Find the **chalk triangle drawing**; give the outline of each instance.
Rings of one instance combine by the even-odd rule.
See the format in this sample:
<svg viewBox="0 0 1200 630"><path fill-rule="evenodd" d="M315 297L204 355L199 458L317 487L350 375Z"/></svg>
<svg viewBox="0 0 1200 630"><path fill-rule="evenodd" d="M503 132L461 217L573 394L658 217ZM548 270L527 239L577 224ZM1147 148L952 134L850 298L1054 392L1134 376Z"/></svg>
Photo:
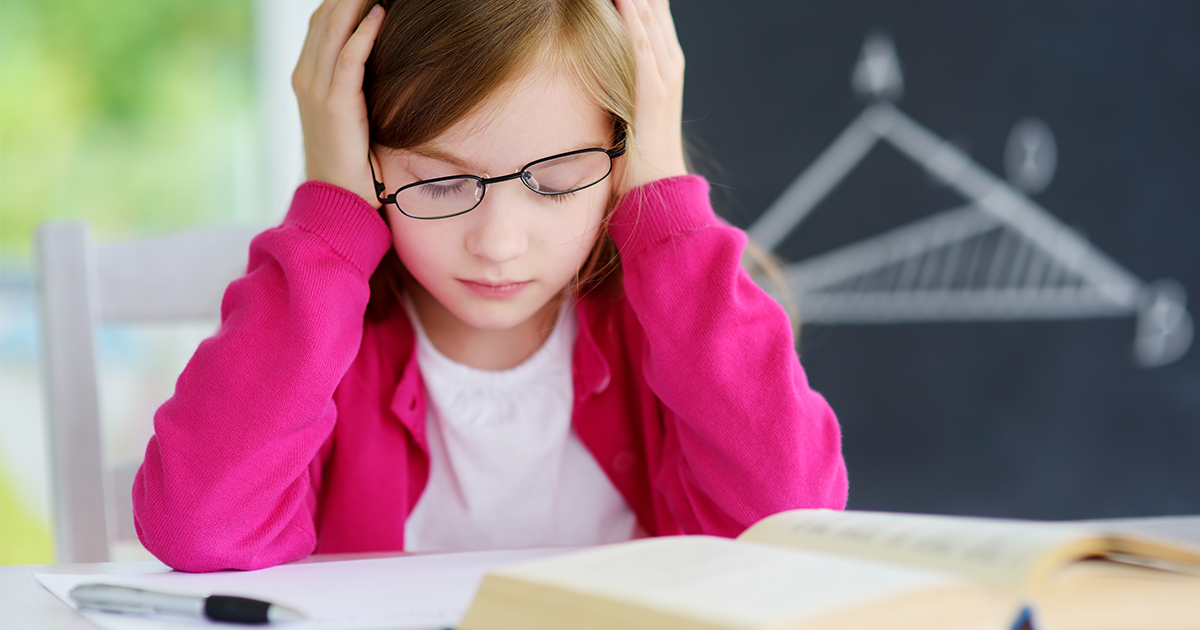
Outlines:
<svg viewBox="0 0 1200 630"><path fill-rule="evenodd" d="M1143 368L1172 363L1190 350L1194 329L1182 285L1170 279L1146 283L1107 256L1029 197L1049 184L1058 157L1049 128L1036 118L1018 122L1010 136L1004 159L1008 181L989 172L952 143L941 138L900 111L893 102L903 93L903 74L891 39L882 32L867 37L851 80L855 90L872 102L747 230L751 239L767 250L775 249L880 142L888 143L965 198L966 204L784 267L783 275L806 323L844 324L1138 317L1132 359Z"/></svg>

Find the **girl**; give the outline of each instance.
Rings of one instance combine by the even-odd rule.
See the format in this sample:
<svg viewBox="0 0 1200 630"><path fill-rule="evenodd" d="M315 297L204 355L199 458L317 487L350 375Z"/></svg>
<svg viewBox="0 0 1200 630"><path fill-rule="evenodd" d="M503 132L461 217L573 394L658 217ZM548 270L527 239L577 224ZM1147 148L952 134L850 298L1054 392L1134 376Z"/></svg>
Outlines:
<svg viewBox="0 0 1200 630"><path fill-rule="evenodd" d="M843 508L848 489L837 423L825 401L807 386L784 311L739 268L746 237L714 216L704 179L686 173L681 135L683 61L666 0L448 0L398 0L367 8L361 0L326 0L314 15L293 79L304 128L308 175L282 224L254 239L246 276L232 283L224 297L221 329L201 345L161 410L133 491L137 530L144 545L167 564L185 571L262 568L318 553L594 544L647 535L702 533L731 536L771 513L799 507Z"/></svg>

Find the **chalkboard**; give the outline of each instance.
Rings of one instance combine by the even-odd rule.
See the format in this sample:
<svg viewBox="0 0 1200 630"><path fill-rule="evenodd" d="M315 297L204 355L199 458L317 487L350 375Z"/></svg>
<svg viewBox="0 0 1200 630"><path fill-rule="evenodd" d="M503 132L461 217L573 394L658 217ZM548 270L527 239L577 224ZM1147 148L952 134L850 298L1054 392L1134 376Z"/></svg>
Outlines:
<svg viewBox="0 0 1200 630"><path fill-rule="evenodd" d="M971 241L984 257L1004 254L1019 266L991 275L1043 279L1055 273L1055 250L1027 242L1040 229L1060 225L1072 245L1108 265L1129 292L1086 308L1076 299L1055 317L1043 299L1039 316L997 317L994 303L987 316L891 317L871 324L844 314L805 323L798 348L812 384L830 400L842 423L853 508L1057 519L1200 513L1200 351L1193 344L1157 362L1140 360L1134 346L1154 288L1167 290L1175 322L1200 310L1186 307L1186 295L1200 296L1200 3L1185 1L1092 3L1021 0L999 3L865 1L804 3L776 0L748 3L678 0L671 4L687 59L685 128L695 144L697 168L712 180L717 210L733 223L750 229L867 112L887 112L886 120L940 141L940 160L960 158L1010 197L987 209L893 142L879 141L839 176L793 231L780 237L773 251L790 264L815 259L927 221L966 225L1008 208L1042 228L1000 222L990 238ZM851 291L883 281L915 286L936 281L938 271L907 273L899 261L869 281L828 283L825 289ZM1097 282L1062 272L1059 287L1081 297L1105 290ZM851 82L864 57L875 59L874 75ZM892 251L878 242L862 251ZM935 253L945 262L949 245Z"/></svg>

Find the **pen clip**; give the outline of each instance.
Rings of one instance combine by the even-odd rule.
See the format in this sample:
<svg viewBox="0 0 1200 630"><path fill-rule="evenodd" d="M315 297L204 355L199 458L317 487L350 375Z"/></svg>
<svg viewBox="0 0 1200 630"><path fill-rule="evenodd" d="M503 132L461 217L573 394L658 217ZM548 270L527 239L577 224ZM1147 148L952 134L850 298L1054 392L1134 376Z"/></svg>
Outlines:
<svg viewBox="0 0 1200 630"><path fill-rule="evenodd" d="M69 594L77 603L79 608L114 613L142 615L148 615L155 612L154 607L121 600L127 600L129 595L136 595L145 591L128 587L100 584L83 584L72 589Z"/></svg>
<svg viewBox="0 0 1200 630"><path fill-rule="evenodd" d="M79 608L85 610L94 610L102 612L135 615L149 615L154 613L155 609L148 607L142 607L109 603L103 603L79 602Z"/></svg>

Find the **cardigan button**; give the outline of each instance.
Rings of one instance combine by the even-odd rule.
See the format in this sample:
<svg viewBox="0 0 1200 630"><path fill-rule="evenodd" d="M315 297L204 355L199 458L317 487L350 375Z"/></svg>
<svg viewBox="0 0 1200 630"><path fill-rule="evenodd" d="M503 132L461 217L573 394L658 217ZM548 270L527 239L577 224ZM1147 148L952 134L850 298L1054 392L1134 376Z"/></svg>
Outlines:
<svg viewBox="0 0 1200 630"><path fill-rule="evenodd" d="M613 467L616 472L624 474L631 472L634 468L637 462L637 457L632 451L621 451L613 457Z"/></svg>

